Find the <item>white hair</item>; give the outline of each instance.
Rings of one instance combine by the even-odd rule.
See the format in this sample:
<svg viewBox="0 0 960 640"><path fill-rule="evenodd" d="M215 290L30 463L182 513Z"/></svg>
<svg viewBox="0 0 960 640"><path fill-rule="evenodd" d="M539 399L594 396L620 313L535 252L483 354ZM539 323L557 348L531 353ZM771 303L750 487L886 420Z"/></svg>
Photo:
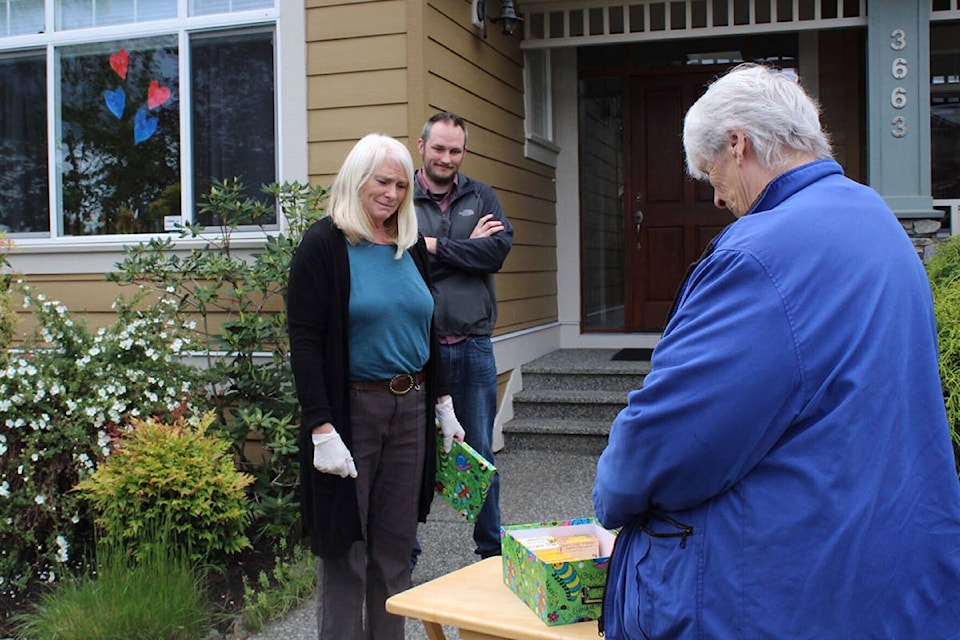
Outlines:
<svg viewBox="0 0 960 640"><path fill-rule="evenodd" d="M683 141L688 173L696 179L706 179L708 167L727 143L731 132L741 129L750 141L761 165L767 169L779 171L796 152L811 153L817 159L832 158L829 138L820 125L820 106L803 89L792 75L762 65L747 63L736 67L712 83L704 94L688 111L684 120Z"/></svg>
<svg viewBox="0 0 960 640"><path fill-rule="evenodd" d="M408 187L396 213L388 219L385 228L398 247L395 256L399 260L406 249L416 243L418 236L417 220L413 202L414 172L412 157L407 147L395 139L385 135L372 133L363 137L348 154L332 184L328 204L328 211L334 223L353 244L362 239L371 240L374 236L374 227L369 215L364 211L359 195L362 187L386 161L394 161L403 169Z"/></svg>

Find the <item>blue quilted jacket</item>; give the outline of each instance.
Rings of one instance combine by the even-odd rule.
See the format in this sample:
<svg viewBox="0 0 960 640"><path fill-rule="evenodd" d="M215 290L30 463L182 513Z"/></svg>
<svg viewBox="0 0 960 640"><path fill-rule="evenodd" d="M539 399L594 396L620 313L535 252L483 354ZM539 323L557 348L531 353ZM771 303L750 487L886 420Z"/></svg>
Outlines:
<svg viewBox="0 0 960 640"><path fill-rule="evenodd" d="M602 619L607 640L654 638L862 638L911 639L960 638L960 487L953 459L938 373L936 331L929 286L923 267L898 220L875 192L844 177L838 164L826 159L798 167L772 181L748 214L724 229L684 283L642 389L633 392L612 426L608 445L599 460L593 496L596 513L605 527L622 528L610 565Z"/></svg>

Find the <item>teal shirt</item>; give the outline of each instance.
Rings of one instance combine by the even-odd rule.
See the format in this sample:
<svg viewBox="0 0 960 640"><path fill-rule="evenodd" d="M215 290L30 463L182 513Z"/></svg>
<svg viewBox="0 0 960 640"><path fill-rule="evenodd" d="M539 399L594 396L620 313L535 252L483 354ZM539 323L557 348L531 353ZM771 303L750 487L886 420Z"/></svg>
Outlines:
<svg viewBox="0 0 960 640"><path fill-rule="evenodd" d="M429 335L434 306L433 297L409 253L405 252L400 260L394 259L396 246L362 242L356 245L347 243L350 268L349 326L350 380L382 380L391 378L399 373L413 373L422 370L429 357Z"/></svg>

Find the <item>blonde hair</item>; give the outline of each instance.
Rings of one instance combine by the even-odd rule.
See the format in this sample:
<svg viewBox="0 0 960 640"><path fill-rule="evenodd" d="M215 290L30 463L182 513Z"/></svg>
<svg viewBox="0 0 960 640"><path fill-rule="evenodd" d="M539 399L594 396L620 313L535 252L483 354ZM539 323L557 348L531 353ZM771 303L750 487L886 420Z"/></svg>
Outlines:
<svg viewBox="0 0 960 640"><path fill-rule="evenodd" d="M404 170L408 186L405 195L396 212L385 222L385 229L398 248L394 257L400 260L404 251L416 243L418 235L417 220L413 202L414 182L414 171L412 158L408 148L394 138L372 132L360 139L348 154L335 178L331 187L328 204L328 212L334 223L353 244L374 238L374 229L371 219L364 209L359 196L360 190L379 168L389 161L395 161Z"/></svg>

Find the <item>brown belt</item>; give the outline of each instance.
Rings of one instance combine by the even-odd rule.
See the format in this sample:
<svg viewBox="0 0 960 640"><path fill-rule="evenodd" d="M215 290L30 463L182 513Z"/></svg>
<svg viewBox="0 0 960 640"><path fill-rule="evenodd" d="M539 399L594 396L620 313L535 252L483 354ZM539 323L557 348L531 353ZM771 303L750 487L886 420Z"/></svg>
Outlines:
<svg viewBox="0 0 960 640"><path fill-rule="evenodd" d="M399 374L388 380L364 381L350 381L350 388L359 390L382 391L386 391L398 395L404 395L416 386L422 384L425 379L425 373L422 371L411 374L403 373Z"/></svg>

